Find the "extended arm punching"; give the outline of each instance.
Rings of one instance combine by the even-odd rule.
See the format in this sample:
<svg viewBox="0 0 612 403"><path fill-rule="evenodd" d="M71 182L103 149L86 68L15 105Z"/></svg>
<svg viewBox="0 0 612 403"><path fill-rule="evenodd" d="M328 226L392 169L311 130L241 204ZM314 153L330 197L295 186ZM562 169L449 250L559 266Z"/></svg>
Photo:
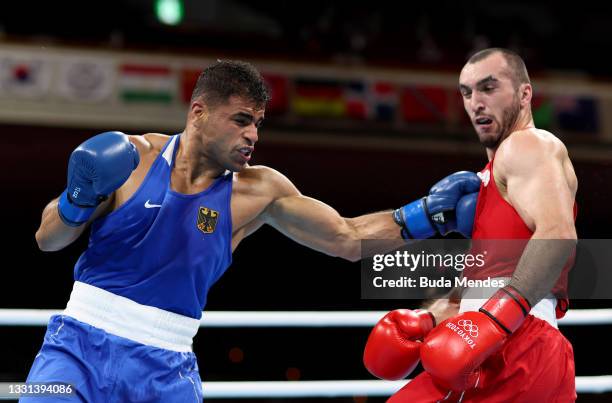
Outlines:
<svg viewBox="0 0 612 403"><path fill-rule="evenodd" d="M429 196L418 200L393 212L389 211L370 214L352 218L341 217L338 212L320 201L301 195L285 177L276 178L276 188L282 190L282 196L272 201L263 215L263 220L294 240L311 248L325 253L355 261L361 258L361 239L399 239L401 233L408 237L419 239L429 238L438 232L444 234L453 231L459 231L469 236L480 180L474 173L462 172L451 175L439 182L433 187Z"/></svg>

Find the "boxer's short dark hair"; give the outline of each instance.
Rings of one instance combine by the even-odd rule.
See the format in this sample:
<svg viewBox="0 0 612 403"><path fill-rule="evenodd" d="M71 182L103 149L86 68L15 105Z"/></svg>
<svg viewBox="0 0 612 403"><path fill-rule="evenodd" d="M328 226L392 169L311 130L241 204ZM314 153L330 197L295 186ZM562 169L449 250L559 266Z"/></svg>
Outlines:
<svg viewBox="0 0 612 403"><path fill-rule="evenodd" d="M523 59L515 52L511 50L503 48L489 48L477 52L468 59L467 64L472 64L482 60L495 53L499 53L503 56L507 63L510 71L508 72L516 89L521 84L531 83L530 81L526 66Z"/></svg>
<svg viewBox="0 0 612 403"><path fill-rule="evenodd" d="M248 63L240 61L219 60L204 69L198 79L191 98L192 101L201 97L208 106L216 106L228 102L231 96L238 96L254 103L256 107L263 108L269 99L269 93L267 87L263 78L254 66Z"/></svg>

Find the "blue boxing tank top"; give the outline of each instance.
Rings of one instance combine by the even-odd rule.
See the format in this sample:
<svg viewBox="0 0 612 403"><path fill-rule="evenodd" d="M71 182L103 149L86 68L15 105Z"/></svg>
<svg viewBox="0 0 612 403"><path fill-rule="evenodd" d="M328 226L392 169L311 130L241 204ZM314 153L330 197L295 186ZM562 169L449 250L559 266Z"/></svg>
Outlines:
<svg viewBox="0 0 612 403"><path fill-rule="evenodd" d="M74 273L75 280L89 284L142 304L155 307L193 318L199 319L206 302L208 291L230 265L232 258L231 244L232 234L230 202L231 198L233 173L227 172L218 178L205 190L197 194L187 195L171 190L170 181L176 153L179 147L180 134L171 137L155 160L140 187L127 201L116 210L92 222L89 246L76 262Z"/></svg>

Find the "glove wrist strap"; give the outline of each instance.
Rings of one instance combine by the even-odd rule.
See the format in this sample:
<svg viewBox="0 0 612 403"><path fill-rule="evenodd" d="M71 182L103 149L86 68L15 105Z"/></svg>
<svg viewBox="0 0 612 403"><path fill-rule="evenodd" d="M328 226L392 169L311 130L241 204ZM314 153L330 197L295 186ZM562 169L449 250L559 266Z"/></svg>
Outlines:
<svg viewBox="0 0 612 403"><path fill-rule="evenodd" d="M518 329L528 314L531 308L529 303L517 289L511 286L506 286L495 293L479 310L491 319L504 331L509 335Z"/></svg>
<svg viewBox="0 0 612 403"><path fill-rule="evenodd" d="M399 221L402 228L402 236L406 239L404 235L404 230L409 239L424 239L432 237L436 233L436 229L431 223L423 198L414 201L409 204L402 207L394 212L394 220Z"/></svg>
<svg viewBox="0 0 612 403"><path fill-rule="evenodd" d="M402 213L402 208L398 208L392 212L392 217L394 221L400 228L400 234L403 240L404 239L415 239L412 235L408 230L404 224Z"/></svg>
<svg viewBox="0 0 612 403"><path fill-rule="evenodd" d="M58 206L58 212L60 217L65 224L72 227L78 227L87 221L95 211L96 207L82 207L73 203L68 196L67 189L60 195Z"/></svg>
<svg viewBox="0 0 612 403"><path fill-rule="evenodd" d="M436 326L436 321L434 315L430 312L426 310L422 309L416 309L414 312L419 316L421 329L424 337Z"/></svg>

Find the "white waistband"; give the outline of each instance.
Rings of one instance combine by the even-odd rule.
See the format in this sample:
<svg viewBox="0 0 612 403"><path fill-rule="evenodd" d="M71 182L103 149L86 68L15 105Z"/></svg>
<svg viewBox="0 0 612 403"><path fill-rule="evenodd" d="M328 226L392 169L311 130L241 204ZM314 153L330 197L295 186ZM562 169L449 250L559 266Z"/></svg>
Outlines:
<svg viewBox="0 0 612 403"><path fill-rule="evenodd" d="M478 287L464 289L460 305L459 312L476 311L501 287L492 287L488 288ZM529 314L534 316L547 322L553 327L558 328L555 309L556 309L557 300L551 294L538 302L530 311ZM508 278L499 278L496 280L503 280L504 284L508 284L510 279Z"/></svg>
<svg viewBox="0 0 612 403"><path fill-rule="evenodd" d="M138 343L175 351L184 352L192 352L192 340L197 332L200 322L199 320L166 311L158 308L140 304L124 297L119 296L97 287L77 281L74 286L64 314L103 330L111 334L129 339Z"/></svg>

